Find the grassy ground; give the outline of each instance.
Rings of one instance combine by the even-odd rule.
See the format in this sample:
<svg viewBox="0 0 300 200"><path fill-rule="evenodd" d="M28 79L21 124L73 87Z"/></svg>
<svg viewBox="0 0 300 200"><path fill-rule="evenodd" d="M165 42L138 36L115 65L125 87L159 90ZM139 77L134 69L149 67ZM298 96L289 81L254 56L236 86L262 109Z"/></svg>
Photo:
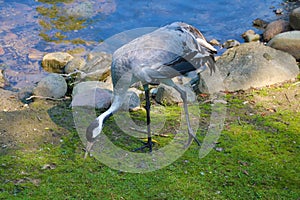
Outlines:
<svg viewBox="0 0 300 200"><path fill-rule="evenodd" d="M54 103L54 102L37 101L31 104L29 109L16 112L1 112L0 117L6 128L1 128L0 187L0 199L300 199L300 141L299 137L300 129L299 101L300 97L300 84L288 84L257 90L227 94L227 115L222 133L215 147L206 157L199 159L199 149L194 142L186 152L176 161L163 169L143 174L127 173L111 169L92 157L83 160L84 148L74 127L71 111L67 102ZM155 146L156 150L167 144L173 137L172 133L178 125L179 106L171 106L167 108L167 115L163 135L153 137L160 143ZM116 144L128 149L132 149L139 145L138 141L118 132L113 119L110 119L104 131ZM199 104L201 112L200 128L196 134L201 141L205 136L205 131L210 119L211 103ZM130 114L135 121L144 121L145 111L137 111ZM199 97L204 102L208 97ZM113 129L118 135L112 135ZM19 122L11 123L13 119Z"/></svg>

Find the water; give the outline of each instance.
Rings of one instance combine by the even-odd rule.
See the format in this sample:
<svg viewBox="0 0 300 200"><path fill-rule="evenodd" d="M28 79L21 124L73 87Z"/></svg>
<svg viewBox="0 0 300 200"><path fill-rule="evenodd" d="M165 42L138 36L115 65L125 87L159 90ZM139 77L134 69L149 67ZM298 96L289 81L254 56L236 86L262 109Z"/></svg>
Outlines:
<svg viewBox="0 0 300 200"><path fill-rule="evenodd" d="M0 0L0 68L4 68L5 76L9 83L7 87L15 89L21 88L35 83L47 73L40 66L42 57L46 52L63 51L76 51L78 55L84 56L90 51L97 46L98 43L120 32L136 28L147 27L159 27L168 23L176 21L183 21L191 24L200 29L208 40L215 38L222 43L228 39L235 39L242 42L241 34L249 29L254 29L252 25L252 21L257 18L272 21L279 17L274 14L273 10L277 8L282 8L282 0L255 0L251 1L241 0L216 0L212 1L198 0L154 0L150 1L120 0L89 0L85 1L73 0L64 1L62 0L56 1L38 0L40 1L24 0L13 1L11 0ZM53 3L55 2L73 2L71 3ZM254 30L261 34L261 30Z"/></svg>

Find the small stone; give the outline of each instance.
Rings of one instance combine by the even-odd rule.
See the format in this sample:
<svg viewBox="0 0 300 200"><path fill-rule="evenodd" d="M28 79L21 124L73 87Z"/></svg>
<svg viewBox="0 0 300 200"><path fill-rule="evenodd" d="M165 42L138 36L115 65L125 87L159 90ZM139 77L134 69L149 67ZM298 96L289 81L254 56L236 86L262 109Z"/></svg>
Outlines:
<svg viewBox="0 0 300 200"><path fill-rule="evenodd" d="M222 47L228 49L233 47L241 45L239 44L241 43L236 40L232 39L231 39L229 40L228 40L222 44Z"/></svg>
<svg viewBox="0 0 300 200"><path fill-rule="evenodd" d="M36 49L31 48L30 50L29 48L29 53L28 58L32 60L41 60L43 57L44 52L42 52Z"/></svg>
<svg viewBox="0 0 300 200"><path fill-rule="evenodd" d="M224 149L221 147L217 147L215 150L218 152L222 152Z"/></svg>
<svg viewBox="0 0 300 200"><path fill-rule="evenodd" d="M253 25L259 28L263 28L261 29L267 28L265 27L269 24L267 22L261 19L258 18L253 21Z"/></svg>
<svg viewBox="0 0 300 200"><path fill-rule="evenodd" d="M253 30L249 30L245 32L242 34L243 39L244 37L245 42L259 41L260 39L260 35L255 33Z"/></svg>
<svg viewBox="0 0 300 200"><path fill-rule="evenodd" d="M3 88L5 85L5 79L3 75L3 71L4 70L0 69L0 88Z"/></svg>
<svg viewBox="0 0 300 200"><path fill-rule="evenodd" d="M282 8L277 8L279 9L274 10L275 14L278 15L282 15L284 13Z"/></svg>
<svg viewBox="0 0 300 200"><path fill-rule="evenodd" d="M4 49L0 46L0 55L4 55L5 53Z"/></svg>
<svg viewBox="0 0 300 200"><path fill-rule="evenodd" d="M210 44L214 46L221 46L220 42L218 40L214 39L210 40L212 41L209 41Z"/></svg>

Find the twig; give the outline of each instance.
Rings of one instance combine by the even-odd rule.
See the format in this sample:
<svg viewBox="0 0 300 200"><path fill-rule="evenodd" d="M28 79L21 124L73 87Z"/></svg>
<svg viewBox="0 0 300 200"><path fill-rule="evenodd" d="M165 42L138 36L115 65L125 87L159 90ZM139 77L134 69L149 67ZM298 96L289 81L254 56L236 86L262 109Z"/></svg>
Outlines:
<svg viewBox="0 0 300 200"><path fill-rule="evenodd" d="M288 102L291 103L286 93L284 94Z"/></svg>
<svg viewBox="0 0 300 200"><path fill-rule="evenodd" d="M41 96L34 95L32 96L31 96L27 98L26 99L26 100L30 100L34 98L45 99L57 101L62 101L70 99L69 97L61 98L56 98Z"/></svg>
<svg viewBox="0 0 300 200"><path fill-rule="evenodd" d="M85 72L75 69L74 72L72 72L68 74L62 74L62 76L67 77L69 77L75 74L79 74L78 73L83 77L80 78L84 78L87 74Z"/></svg>
<svg viewBox="0 0 300 200"><path fill-rule="evenodd" d="M147 131L143 130L139 130L135 128L131 127L130 128L131 130L143 133L147 134Z"/></svg>
<svg viewBox="0 0 300 200"><path fill-rule="evenodd" d="M300 84L300 81L297 82L292 84L292 86L294 86Z"/></svg>

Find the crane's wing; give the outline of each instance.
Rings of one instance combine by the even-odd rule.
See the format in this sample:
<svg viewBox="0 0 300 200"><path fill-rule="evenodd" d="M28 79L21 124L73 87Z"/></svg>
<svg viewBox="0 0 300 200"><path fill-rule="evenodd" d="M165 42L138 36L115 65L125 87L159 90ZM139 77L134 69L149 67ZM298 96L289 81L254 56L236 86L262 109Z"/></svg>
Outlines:
<svg viewBox="0 0 300 200"><path fill-rule="evenodd" d="M155 31L137 38L119 49L115 52L113 57L116 59L121 58L126 62L127 66L132 69L135 76L140 80L144 80L148 82L155 79L159 79L172 78L179 75L185 74L191 71L203 70L207 65L211 71L211 72L215 70L213 54L217 52L204 38L200 31L193 27L184 23L176 22L158 29Z"/></svg>

